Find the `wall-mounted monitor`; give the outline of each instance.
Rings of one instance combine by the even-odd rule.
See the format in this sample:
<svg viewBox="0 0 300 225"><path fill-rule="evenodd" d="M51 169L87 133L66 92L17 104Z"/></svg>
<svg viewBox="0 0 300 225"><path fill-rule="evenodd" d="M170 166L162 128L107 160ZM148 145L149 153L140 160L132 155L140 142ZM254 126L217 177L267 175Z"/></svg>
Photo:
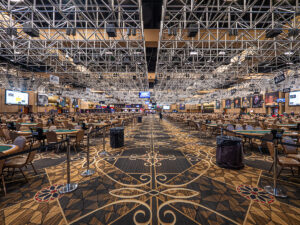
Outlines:
<svg viewBox="0 0 300 225"><path fill-rule="evenodd" d="M180 104L179 107L180 110L185 110L185 105L184 104Z"/></svg>
<svg viewBox="0 0 300 225"><path fill-rule="evenodd" d="M255 108L262 108L263 104L263 95L254 95L252 98L252 107Z"/></svg>
<svg viewBox="0 0 300 225"><path fill-rule="evenodd" d="M231 107L231 99L226 99L225 102L225 107L226 109L230 109Z"/></svg>
<svg viewBox="0 0 300 225"><path fill-rule="evenodd" d="M215 107L216 109L220 109L220 101L216 100L215 105Z"/></svg>
<svg viewBox="0 0 300 225"><path fill-rule="evenodd" d="M242 100L242 108L250 108L251 106L251 97L249 96L245 97L243 97Z"/></svg>
<svg viewBox="0 0 300 225"><path fill-rule="evenodd" d="M150 98L150 92L139 92L139 98Z"/></svg>
<svg viewBox="0 0 300 225"><path fill-rule="evenodd" d="M265 96L265 105L266 107L270 106L274 106L277 105L277 100L279 97L279 92L272 92L270 93L266 93Z"/></svg>
<svg viewBox="0 0 300 225"><path fill-rule="evenodd" d="M5 90L5 104L18 105L28 105L29 103L29 95L28 93L15 91L9 90Z"/></svg>
<svg viewBox="0 0 300 225"><path fill-rule="evenodd" d="M290 92L289 95L289 105L292 106L299 106L300 104L300 91L292 91L294 92Z"/></svg>
<svg viewBox="0 0 300 225"><path fill-rule="evenodd" d="M165 110L170 110L170 106L168 105L164 105L163 108Z"/></svg>
<svg viewBox="0 0 300 225"><path fill-rule="evenodd" d="M241 108L241 98L235 98L234 101L234 108Z"/></svg>
<svg viewBox="0 0 300 225"><path fill-rule="evenodd" d="M38 94L37 97L37 105L40 106L47 106L48 104L48 96L44 94Z"/></svg>

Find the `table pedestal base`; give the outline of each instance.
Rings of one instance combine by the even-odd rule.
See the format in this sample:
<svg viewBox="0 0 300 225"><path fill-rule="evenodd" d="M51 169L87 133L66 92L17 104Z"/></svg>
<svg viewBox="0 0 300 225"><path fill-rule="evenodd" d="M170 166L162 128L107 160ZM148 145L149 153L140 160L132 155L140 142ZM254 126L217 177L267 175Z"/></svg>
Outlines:
<svg viewBox="0 0 300 225"><path fill-rule="evenodd" d="M67 184L60 188L59 191L61 194L68 193L73 191L77 189L78 185L77 183L71 183Z"/></svg>
<svg viewBox="0 0 300 225"><path fill-rule="evenodd" d="M264 189L265 191L272 195L276 197L285 198L288 196L286 195L285 195L281 189L277 187L278 188L274 188L271 186L265 186Z"/></svg>
<svg viewBox="0 0 300 225"><path fill-rule="evenodd" d="M94 174L96 172L93 170L89 169L85 171L80 175L85 176L89 176Z"/></svg>

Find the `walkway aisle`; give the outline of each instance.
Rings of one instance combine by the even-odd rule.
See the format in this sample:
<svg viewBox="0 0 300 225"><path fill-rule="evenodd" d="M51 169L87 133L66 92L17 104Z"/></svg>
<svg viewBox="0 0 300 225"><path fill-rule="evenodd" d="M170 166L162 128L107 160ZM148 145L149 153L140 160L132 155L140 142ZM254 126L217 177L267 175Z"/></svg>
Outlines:
<svg viewBox="0 0 300 225"><path fill-rule="evenodd" d="M248 167L238 171L222 169L215 165L215 147L199 145L199 139L184 132L173 124L164 120L160 121L157 116L143 116L143 123L136 124L135 127L126 131L125 147L118 149L111 149L107 137L106 146L109 156L101 155L102 143L91 148L92 156L92 168L97 171L93 176L84 178L79 174L84 170L85 162L84 158L72 161L72 181L79 183L78 189L71 193L59 196L55 190L66 181L65 162L46 169L45 174L30 179L30 185L24 186L18 191L13 192L0 200L0 224L23 224L31 222L35 224L113 224L117 225L136 224L163 224L167 223L183 225L202 224L267 224L272 220L280 224L300 224L300 204L297 184L292 185L288 195L294 195L294 200L275 200L269 195L255 189L260 181L264 183L271 181L259 169ZM42 188L48 188L41 193L37 192ZM14 198L15 197L14 202L8 201ZM253 200L249 200L252 196Z"/></svg>

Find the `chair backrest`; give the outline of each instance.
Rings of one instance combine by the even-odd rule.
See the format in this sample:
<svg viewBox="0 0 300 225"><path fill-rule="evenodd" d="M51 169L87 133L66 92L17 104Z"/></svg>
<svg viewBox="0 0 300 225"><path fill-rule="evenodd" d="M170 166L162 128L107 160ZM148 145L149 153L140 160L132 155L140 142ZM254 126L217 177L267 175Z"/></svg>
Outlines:
<svg viewBox="0 0 300 225"><path fill-rule="evenodd" d="M88 132L89 133L91 133L93 131L94 127L92 126L90 126Z"/></svg>
<svg viewBox="0 0 300 225"><path fill-rule="evenodd" d="M17 132L13 131L9 131L9 133L11 140L15 140L19 135L18 136Z"/></svg>
<svg viewBox="0 0 300 225"><path fill-rule="evenodd" d="M57 127L55 126L50 126L49 129L49 131L53 131L57 129Z"/></svg>
<svg viewBox="0 0 300 225"><path fill-rule="evenodd" d="M81 129L82 128L81 125L76 125L74 129Z"/></svg>
<svg viewBox="0 0 300 225"><path fill-rule="evenodd" d="M274 159L274 144L271 142L267 142L267 147L272 158Z"/></svg>
<svg viewBox="0 0 300 225"><path fill-rule="evenodd" d="M268 142L273 140L273 135L268 133L268 134L263 135L262 139L263 139L262 143L261 144L262 148L268 148L267 145L267 143L270 143ZM268 140L270 141L265 141Z"/></svg>
<svg viewBox="0 0 300 225"><path fill-rule="evenodd" d="M57 136L56 132L52 131L47 131L49 132L46 132L47 143L54 143L58 142Z"/></svg>
<svg viewBox="0 0 300 225"><path fill-rule="evenodd" d="M285 154L297 154L297 146L295 146L285 145L284 143L292 144L296 144L296 143L291 137L285 136L284 138L283 136L282 143L282 144Z"/></svg>
<svg viewBox="0 0 300 225"><path fill-rule="evenodd" d="M230 124L228 125L227 125L226 129L231 131L234 130L234 126Z"/></svg>
<svg viewBox="0 0 300 225"><path fill-rule="evenodd" d="M238 130L244 130L243 126L240 124L236 124L236 125L235 129Z"/></svg>
<svg viewBox="0 0 300 225"><path fill-rule="evenodd" d="M26 143L26 138L23 136L19 136L14 140L13 144L18 146L19 147L19 151L23 151L25 147Z"/></svg>
<svg viewBox="0 0 300 225"><path fill-rule="evenodd" d="M73 124L69 124L68 122L67 128L70 129L74 129L74 125Z"/></svg>
<svg viewBox="0 0 300 225"><path fill-rule="evenodd" d="M203 131L207 131L207 128L205 124L202 124L201 127L202 132Z"/></svg>
<svg viewBox="0 0 300 225"><path fill-rule="evenodd" d="M253 130L254 129L253 126L249 125L246 125L246 130Z"/></svg>
<svg viewBox="0 0 300 225"><path fill-rule="evenodd" d="M5 161L5 159L0 159L0 175L2 175L4 165ZM0 157L4 156L4 153L0 152Z"/></svg>
<svg viewBox="0 0 300 225"><path fill-rule="evenodd" d="M4 137L6 141L10 141L11 139L9 132L10 131L6 128L3 128L2 130Z"/></svg>
<svg viewBox="0 0 300 225"><path fill-rule="evenodd" d="M262 130L262 128L258 126L254 128L256 129L254 130Z"/></svg>
<svg viewBox="0 0 300 225"><path fill-rule="evenodd" d="M81 130L77 132L76 137L76 142L81 142L84 138L84 130Z"/></svg>
<svg viewBox="0 0 300 225"><path fill-rule="evenodd" d="M33 151L28 153L25 165L26 165L32 162L34 158L37 151Z"/></svg>

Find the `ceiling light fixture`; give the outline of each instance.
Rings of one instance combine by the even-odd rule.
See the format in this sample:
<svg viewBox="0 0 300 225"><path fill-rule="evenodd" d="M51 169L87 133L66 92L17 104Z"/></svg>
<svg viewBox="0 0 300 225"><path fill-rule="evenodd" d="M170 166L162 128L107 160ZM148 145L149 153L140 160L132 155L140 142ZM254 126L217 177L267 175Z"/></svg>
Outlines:
<svg viewBox="0 0 300 225"><path fill-rule="evenodd" d="M290 56L288 55L293 55L294 53L292 51L288 51L284 53L285 55Z"/></svg>
<svg viewBox="0 0 300 225"><path fill-rule="evenodd" d="M191 50L190 55L198 55L198 52L196 51L192 51Z"/></svg>
<svg viewBox="0 0 300 225"><path fill-rule="evenodd" d="M227 53L225 51L221 51L220 50L219 55L225 55Z"/></svg>

